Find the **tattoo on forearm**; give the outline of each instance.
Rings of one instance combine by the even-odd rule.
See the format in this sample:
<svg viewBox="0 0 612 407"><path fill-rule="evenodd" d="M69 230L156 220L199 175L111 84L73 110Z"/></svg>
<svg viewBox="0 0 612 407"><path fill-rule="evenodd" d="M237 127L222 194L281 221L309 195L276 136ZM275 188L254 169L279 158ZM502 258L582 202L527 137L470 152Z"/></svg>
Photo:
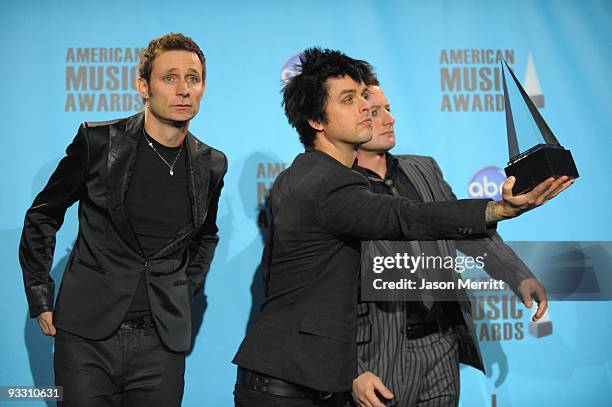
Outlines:
<svg viewBox="0 0 612 407"><path fill-rule="evenodd" d="M497 203L493 201L487 203L485 215L486 223L488 224L497 222L501 220L497 215L495 209L495 205L496 207Z"/></svg>

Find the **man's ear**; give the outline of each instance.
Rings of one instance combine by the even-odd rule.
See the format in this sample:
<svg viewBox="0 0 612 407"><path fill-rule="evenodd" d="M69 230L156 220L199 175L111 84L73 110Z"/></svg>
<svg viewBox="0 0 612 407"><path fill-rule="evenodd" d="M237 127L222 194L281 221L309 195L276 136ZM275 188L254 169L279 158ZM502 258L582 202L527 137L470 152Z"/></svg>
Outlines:
<svg viewBox="0 0 612 407"><path fill-rule="evenodd" d="M149 93L149 88L148 84L146 80L140 77L139 76L136 80L136 86L139 94L143 99L148 100L150 96Z"/></svg>
<svg viewBox="0 0 612 407"><path fill-rule="evenodd" d="M323 125L320 121L311 119L309 119L308 122L311 127L316 131L319 132L323 131Z"/></svg>

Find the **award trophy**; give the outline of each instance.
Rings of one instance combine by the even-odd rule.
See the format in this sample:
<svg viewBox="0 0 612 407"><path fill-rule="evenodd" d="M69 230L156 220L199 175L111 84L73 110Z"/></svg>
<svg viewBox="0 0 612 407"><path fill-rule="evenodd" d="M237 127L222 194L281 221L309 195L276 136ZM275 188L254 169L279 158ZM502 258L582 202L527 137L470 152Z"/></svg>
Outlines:
<svg viewBox="0 0 612 407"><path fill-rule="evenodd" d="M514 196L528 192L540 183L550 177L567 176L574 179L580 177L570 151L565 149L561 146L532 101L525 91L505 60L502 65L502 75L509 156L509 162L505 170L507 176L513 176L517 179L513 189ZM539 130L544 142L537 145L521 153L519 149L507 85L504 70L504 63L510 73L518 90Z"/></svg>
<svg viewBox="0 0 612 407"><path fill-rule="evenodd" d="M539 338L547 336L552 335L553 331L553 326L547 311L544 315L540 320L536 322L530 321L528 327L529 334L535 338Z"/></svg>

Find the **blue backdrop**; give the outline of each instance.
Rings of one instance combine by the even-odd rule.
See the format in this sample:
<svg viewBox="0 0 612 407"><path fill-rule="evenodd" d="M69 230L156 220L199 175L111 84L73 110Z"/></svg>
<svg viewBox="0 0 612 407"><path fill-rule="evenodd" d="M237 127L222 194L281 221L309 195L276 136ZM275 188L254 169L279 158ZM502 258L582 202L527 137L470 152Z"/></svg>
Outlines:
<svg viewBox="0 0 612 407"><path fill-rule="evenodd" d="M262 194L277 174L301 149L296 132L288 126L280 105L280 82L296 53L312 44L339 49L354 57L368 60L375 66L396 118L397 152L435 156L458 197L495 195L507 157L503 105L499 105L498 53L506 57L560 142L571 149L581 175L575 186L544 207L499 227L507 240L538 241L612 241L610 161L612 32L612 4L608 1L388 1L214 2L187 0L175 3L150 0L92 2L36 0L1 4L0 33L3 45L0 76L4 81L0 106L4 152L0 165L2 196L0 200L0 256L4 263L0 292L3 333L0 337L0 385L52 385L52 339L43 337L34 321L28 319L17 251L24 213L58 161L81 121L105 120L133 114L140 107L132 85L139 50L153 38L168 32L183 32L196 40L206 54L208 71L206 92L200 113L192 123L191 132L229 156L229 167L219 209L220 242L206 286L209 304L193 350L188 359L184 406L231 406L235 372L230 361L243 337L251 306L251 286L263 246L255 218ZM556 405L607 405L612 396L611 302L553 302L550 313L555 333L538 339L526 333L530 313L494 315L478 324L521 326L525 335L481 338L490 378L471 368L462 369L462 406ZM53 274L59 276L77 231L75 208L71 208L58 238Z"/></svg>

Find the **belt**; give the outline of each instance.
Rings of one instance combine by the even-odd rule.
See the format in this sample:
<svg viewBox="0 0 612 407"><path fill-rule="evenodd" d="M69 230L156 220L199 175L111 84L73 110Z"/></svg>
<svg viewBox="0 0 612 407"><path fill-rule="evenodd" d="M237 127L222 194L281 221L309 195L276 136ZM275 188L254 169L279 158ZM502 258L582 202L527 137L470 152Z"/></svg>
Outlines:
<svg viewBox="0 0 612 407"><path fill-rule="evenodd" d="M142 317L136 319L123 321L120 325L118 329L127 330L134 330L150 328L154 327L155 325L153 321L150 317Z"/></svg>
<svg viewBox="0 0 612 407"><path fill-rule="evenodd" d="M287 397L305 398L317 400L328 400L333 396L333 392L323 392L288 382L246 369L238 367L237 383L254 391L278 396Z"/></svg>
<svg viewBox="0 0 612 407"><path fill-rule="evenodd" d="M431 323L417 324L411 324L401 328L400 331L405 335L407 339L419 339L437 332L441 332L445 331L453 325L447 320L437 320Z"/></svg>

